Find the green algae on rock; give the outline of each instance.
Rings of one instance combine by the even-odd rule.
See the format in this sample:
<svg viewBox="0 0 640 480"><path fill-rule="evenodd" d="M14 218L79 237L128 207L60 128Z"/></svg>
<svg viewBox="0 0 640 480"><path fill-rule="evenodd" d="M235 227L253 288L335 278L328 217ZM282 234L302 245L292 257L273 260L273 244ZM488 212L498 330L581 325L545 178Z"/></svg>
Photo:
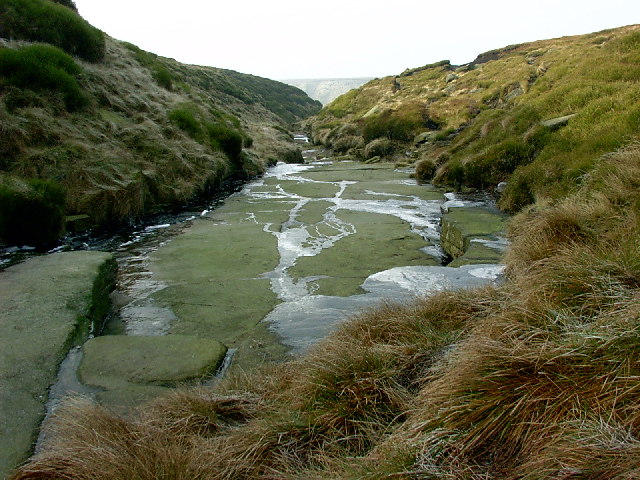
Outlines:
<svg viewBox="0 0 640 480"><path fill-rule="evenodd" d="M264 272L271 270L277 265L278 252L272 235L263 231L263 225L245 221L246 216L240 216L233 219L227 214L228 224L219 224L204 220L198 221L192 228L160 249L153 257L152 268L160 279L168 283L168 287L154 295L158 302L169 306L179 319L170 329L171 334L186 334L215 339L230 346L245 330L253 327L268 313L278 300L271 290L269 280L261 277ZM223 216L228 210L216 211L216 217Z"/></svg>
<svg viewBox="0 0 640 480"><path fill-rule="evenodd" d="M243 193L229 197L223 206L206 214L178 237L167 243L152 255L151 269L156 279L166 284L165 288L153 294L154 301L172 310L177 317L168 331L172 334L191 335L214 339L233 349L234 365L250 368L263 360L283 360L287 349L262 321L279 303L315 295L349 296L364 293L360 286L371 274L397 266L439 264L439 258L425 251L437 237L436 225L443 194L432 187L417 185L390 164L370 166L352 162L323 163L302 165L281 165L246 187Z"/></svg>
<svg viewBox="0 0 640 480"><path fill-rule="evenodd" d="M213 340L181 335L153 336L98 336L86 342L83 348L84 355L79 370L80 378L85 384L110 389L124 386L131 383L145 385L169 385L203 377L212 374L223 359L227 348Z"/></svg>
<svg viewBox="0 0 640 480"><path fill-rule="evenodd" d="M348 296L364 293L361 287L366 278L377 272L397 266L422 265L438 265L439 261L419 250L427 245L421 236L411 232L408 224L395 216L384 214L338 210L336 217L355 227L355 233L339 240L335 247L322 250L318 255L302 257L289 272L295 278L302 278L313 275L323 277L315 281L318 289L313 292L319 295Z"/></svg>
<svg viewBox="0 0 640 480"><path fill-rule="evenodd" d="M58 367L72 346L82 343L92 328L98 328L109 306L108 294L114 287L116 264L112 254L100 252L79 251L60 253L33 258L0 272L0 405L0 479L29 456L38 433L38 427L44 416L49 387L55 382Z"/></svg>
<svg viewBox="0 0 640 480"><path fill-rule="evenodd" d="M506 215L496 210L478 207L455 207L449 209L441 218L441 247L454 259L449 265L453 267L470 264L500 263L505 245L501 243L505 228Z"/></svg>

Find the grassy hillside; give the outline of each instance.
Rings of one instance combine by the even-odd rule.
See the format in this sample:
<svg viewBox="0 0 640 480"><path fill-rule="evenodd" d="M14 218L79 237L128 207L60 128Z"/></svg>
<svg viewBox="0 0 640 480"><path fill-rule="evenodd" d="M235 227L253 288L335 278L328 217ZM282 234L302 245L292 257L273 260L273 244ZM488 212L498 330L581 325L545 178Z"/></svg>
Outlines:
<svg viewBox="0 0 640 480"><path fill-rule="evenodd" d="M638 27L630 27L592 35L511 47L481 56L477 63L454 73L446 62L406 72L403 76L375 81L329 105L313 122L315 137L354 153L377 149L387 156L414 144L413 135L431 131L414 155L427 179L425 162L435 162L436 180L460 188L482 175L496 175L478 186L492 187L500 179L510 184L502 199L503 207L521 210L511 221L506 282L500 286L436 294L405 305L386 305L358 314L308 354L292 362L229 379L214 388L183 389L142 408L136 417L124 419L84 400L73 400L57 411L46 447L15 474L14 479L250 479L363 479L628 480L640 478L640 145L634 112L638 107ZM514 202L523 181L532 196ZM545 125L539 122L570 114L576 116ZM417 95L434 96L432 103L414 101ZM533 154L520 154L523 145L533 148ZM529 85L531 68L540 71Z"/></svg>
<svg viewBox="0 0 640 480"><path fill-rule="evenodd" d="M637 87L640 76L640 26L631 26L582 36L567 37L512 46L480 55L472 64L456 67L445 61L406 71L399 75L375 80L337 99L323 110L311 123L314 139L338 149L366 159L377 155L394 156L398 162L416 164L418 178L453 187L493 189L502 181L509 182L499 204L506 210L515 211L536 201L561 198L574 190L585 174L592 169L598 157L627 143L640 133L640 93ZM570 116L556 123L549 120Z"/></svg>
<svg viewBox="0 0 640 480"><path fill-rule="evenodd" d="M317 112L321 106L296 88L270 80L221 69L184 65L115 40L87 24L72 8L73 2L0 0L0 57L0 239L6 243L47 244L62 234L67 218L81 219L83 225L108 227L131 221L151 211L177 206L216 187L230 176L252 176L264 171L267 164L298 157L287 130L289 123Z"/></svg>

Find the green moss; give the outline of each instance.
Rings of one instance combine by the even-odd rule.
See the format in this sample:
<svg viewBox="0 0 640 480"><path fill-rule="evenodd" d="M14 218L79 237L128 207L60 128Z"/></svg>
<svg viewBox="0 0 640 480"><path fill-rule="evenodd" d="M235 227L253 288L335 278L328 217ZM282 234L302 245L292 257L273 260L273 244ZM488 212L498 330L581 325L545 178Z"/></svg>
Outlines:
<svg viewBox="0 0 640 480"><path fill-rule="evenodd" d="M244 142L244 138L242 133L230 127L224 123L219 122L217 123L207 123L205 127L209 140L214 148L222 150L233 163L238 164L241 158L241 154Z"/></svg>
<svg viewBox="0 0 640 480"><path fill-rule="evenodd" d="M242 161L242 150L245 143L252 144L252 139L241 131L239 119L234 116L215 111L213 113L213 118L206 116L195 104L183 104L170 111L168 117L169 121L185 132L193 139L201 144L209 146L213 151L222 151L235 167L241 167Z"/></svg>
<svg viewBox="0 0 640 480"><path fill-rule="evenodd" d="M204 129L199 118L199 113L196 106L190 104L183 104L169 112L168 117L169 121L174 124L196 141L203 142Z"/></svg>
<svg viewBox="0 0 640 480"><path fill-rule="evenodd" d="M173 90L173 76L167 68L161 65L156 65L152 70L152 76L157 83L162 87L170 91Z"/></svg>

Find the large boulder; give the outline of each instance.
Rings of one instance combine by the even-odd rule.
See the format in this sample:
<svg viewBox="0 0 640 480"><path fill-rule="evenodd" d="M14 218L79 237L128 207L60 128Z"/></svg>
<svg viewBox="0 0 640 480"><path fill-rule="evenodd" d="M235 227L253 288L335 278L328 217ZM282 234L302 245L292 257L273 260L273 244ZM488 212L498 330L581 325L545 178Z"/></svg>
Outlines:
<svg viewBox="0 0 640 480"><path fill-rule="evenodd" d="M570 119L577 115L575 114L571 114L564 116L550 119L540 122L541 125L551 129L551 130L555 130L567 125Z"/></svg>
<svg viewBox="0 0 640 480"><path fill-rule="evenodd" d="M497 263L501 261L506 245L504 238L506 215L496 210L479 207L458 207L448 208L441 218L441 245L443 249L453 260L450 265L455 267L468 264L480 264Z"/></svg>

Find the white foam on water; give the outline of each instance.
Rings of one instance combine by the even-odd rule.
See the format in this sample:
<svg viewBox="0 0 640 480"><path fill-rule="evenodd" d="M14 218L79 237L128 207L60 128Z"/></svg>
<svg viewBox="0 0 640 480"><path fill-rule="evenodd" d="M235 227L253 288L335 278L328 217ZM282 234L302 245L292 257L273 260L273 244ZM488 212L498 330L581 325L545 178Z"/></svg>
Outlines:
<svg viewBox="0 0 640 480"><path fill-rule="evenodd" d="M271 288L283 303L277 305L265 319L285 343L300 352L323 338L343 320L363 308L374 305L384 299L395 301L406 301L416 296L450 288L469 288L496 281L505 268L500 265L477 265L454 268L438 266L401 266L373 274L362 283L364 294L345 297L314 295L319 276L295 279L287 272L300 258L318 255L325 249L331 248L343 238L356 233L356 226L340 219L339 211L344 210L396 216L408 224L411 231L421 236L430 244L421 249L425 253L439 259L444 255L438 244L441 200L425 200L413 195L404 195L366 190L366 193L382 198L365 200L343 199L344 192L353 181L326 182L306 178L298 175L318 165L332 162L317 162L313 164L278 164L264 176L284 180L337 186L338 190L333 196L322 198L310 198L286 191L286 186L276 185L269 191L252 191L256 186L263 187L265 182L256 182L247 187L244 193L257 203L267 198L291 201L288 220L276 229L273 224L265 224L262 229L276 237L280 259L277 268L262 275L271 281ZM308 226L298 221L301 210L318 201L329 204L320 222ZM482 202L470 202L460 199L454 194L446 194L446 203L452 206L482 205ZM414 180L396 180L391 182L415 186ZM255 215L251 219L257 223Z"/></svg>
<svg viewBox="0 0 640 480"><path fill-rule="evenodd" d="M456 268L437 266L415 266L397 267L376 273L368 277L362 285L365 294L343 297L315 295L308 295L280 304L269 313L265 319L273 330L296 352L301 352L325 337L339 325L356 312L378 304L383 300L398 302L405 302L420 296L447 289L471 288L497 281L504 269L503 265L482 264Z"/></svg>
<svg viewBox="0 0 640 480"><path fill-rule="evenodd" d="M154 225L145 227L145 231L147 232L161 229L165 229L171 227L171 224L157 224L159 225Z"/></svg>
<svg viewBox="0 0 640 480"><path fill-rule="evenodd" d="M287 177L291 175L305 171L314 168L313 165L305 164L289 164L280 162L276 164L276 166L272 167L264 174L264 178L276 177L277 179L282 180L288 179Z"/></svg>

